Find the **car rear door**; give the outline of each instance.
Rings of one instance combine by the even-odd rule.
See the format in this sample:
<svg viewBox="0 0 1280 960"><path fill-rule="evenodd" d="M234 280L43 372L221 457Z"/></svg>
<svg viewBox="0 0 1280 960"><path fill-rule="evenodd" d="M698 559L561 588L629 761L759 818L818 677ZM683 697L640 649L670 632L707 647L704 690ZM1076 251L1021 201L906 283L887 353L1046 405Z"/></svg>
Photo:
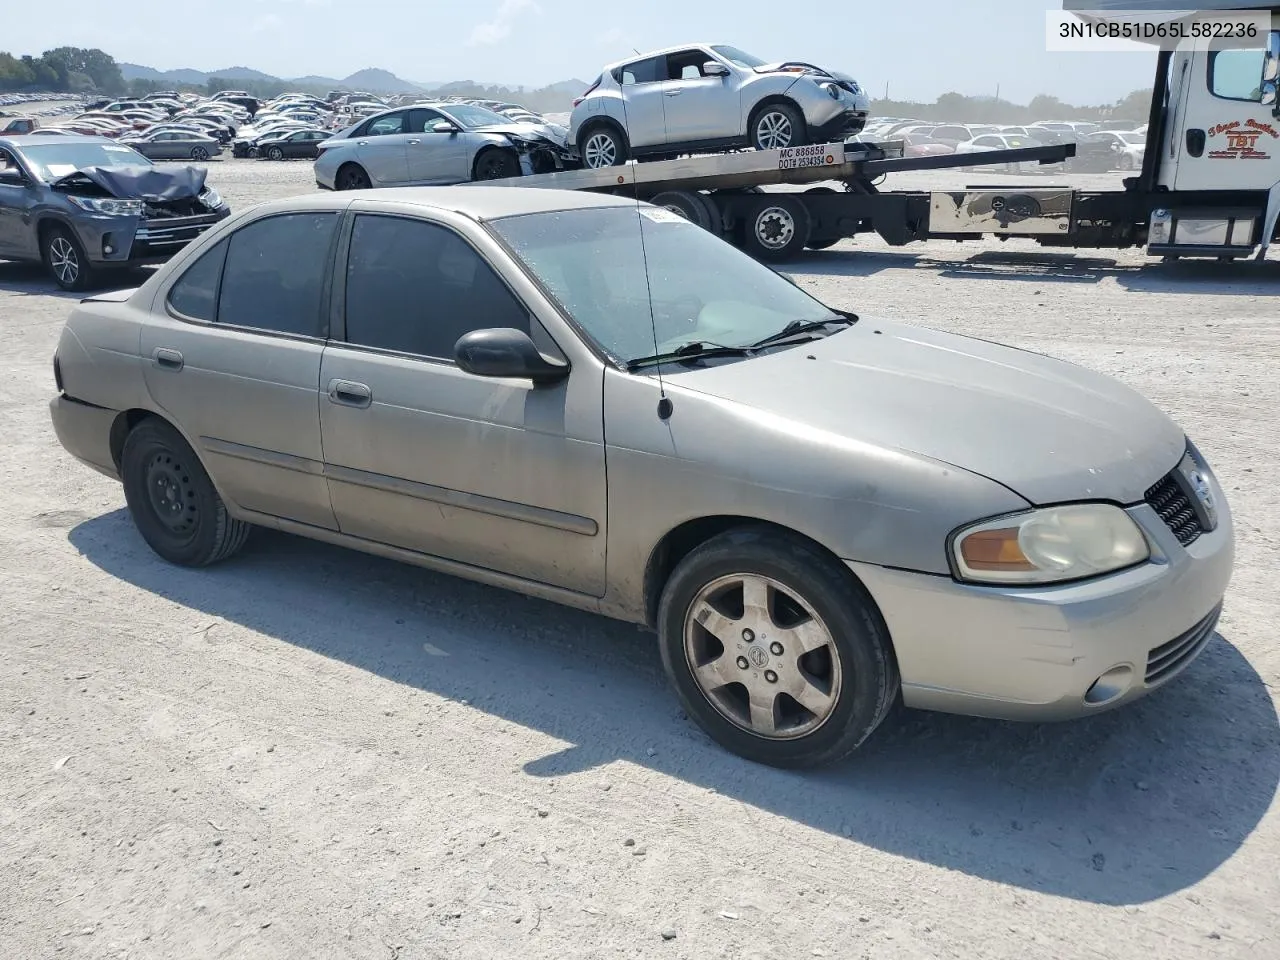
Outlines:
<svg viewBox="0 0 1280 960"><path fill-rule="evenodd" d="M326 476L342 533L596 596L604 593L606 500L601 369L575 369L560 383L536 386L529 381L483 378L462 371L452 359L456 339L475 328L512 327L528 330L545 353L560 352L509 283L478 250L487 239L474 225L465 237L459 224L393 215L358 202L347 261L335 279L335 339L325 351L321 373L321 419Z"/></svg>
<svg viewBox="0 0 1280 960"><path fill-rule="evenodd" d="M667 143L674 144L731 138L742 134L740 95L731 77L707 76L703 74L703 63L717 59L708 52L695 47L665 56L666 81L663 85L663 103Z"/></svg>
<svg viewBox="0 0 1280 960"><path fill-rule="evenodd" d="M403 184L408 178L408 134L409 110L401 110L379 117L370 123L364 135L357 138L357 160L368 174L374 186Z"/></svg>
<svg viewBox="0 0 1280 960"><path fill-rule="evenodd" d="M659 146L667 142L665 112L666 58L659 56L633 62L618 69L629 142L632 146L641 148Z"/></svg>
<svg viewBox="0 0 1280 960"><path fill-rule="evenodd" d="M35 225L31 220L31 212L37 201L39 188L10 151L0 148L0 170L20 172L24 179L21 183L0 182L0 258L24 259L39 256Z"/></svg>
<svg viewBox="0 0 1280 960"><path fill-rule="evenodd" d="M167 290L160 290L150 322L142 327L140 345L147 387L155 404L191 441L223 497L246 510L329 529L336 527L322 466L319 381L326 331L324 308L340 214L333 211L267 215L250 221L193 261Z"/></svg>

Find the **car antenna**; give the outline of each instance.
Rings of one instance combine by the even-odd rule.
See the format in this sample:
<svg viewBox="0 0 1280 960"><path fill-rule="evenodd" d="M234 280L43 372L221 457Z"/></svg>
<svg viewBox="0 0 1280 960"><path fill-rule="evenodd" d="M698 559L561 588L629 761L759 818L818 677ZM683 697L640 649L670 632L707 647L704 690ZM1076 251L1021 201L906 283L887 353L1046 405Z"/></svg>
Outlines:
<svg viewBox="0 0 1280 960"><path fill-rule="evenodd" d="M644 218L641 211L638 184L636 178L637 160L630 174L639 234L651 328L653 339L655 357L660 352L649 272L643 226ZM656 368L660 396L657 408L657 414L660 420L667 421L673 413L673 405L671 399L666 395L661 361L657 361ZM629 131L630 125L625 96L620 98L624 115L624 123Z"/></svg>

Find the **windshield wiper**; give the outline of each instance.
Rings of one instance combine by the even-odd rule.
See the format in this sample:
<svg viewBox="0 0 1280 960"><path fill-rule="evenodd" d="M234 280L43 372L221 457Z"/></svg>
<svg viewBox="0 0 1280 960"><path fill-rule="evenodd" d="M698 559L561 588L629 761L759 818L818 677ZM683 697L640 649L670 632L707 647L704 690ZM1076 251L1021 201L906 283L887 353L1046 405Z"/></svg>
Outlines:
<svg viewBox="0 0 1280 960"><path fill-rule="evenodd" d="M803 320L794 320L787 324L779 331L752 344L751 347L756 349L781 343L791 338L821 330L832 324L838 324L850 326L857 321L857 316L849 314L834 314L833 316L820 320L807 321Z"/></svg>
<svg viewBox="0 0 1280 960"><path fill-rule="evenodd" d="M704 341L692 341L682 345L673 351L634 359L627 361L626 368L630 371L665 362L686 362L698 359L729 356L751 356L754 351L752 347L735 347Z"/></svg>

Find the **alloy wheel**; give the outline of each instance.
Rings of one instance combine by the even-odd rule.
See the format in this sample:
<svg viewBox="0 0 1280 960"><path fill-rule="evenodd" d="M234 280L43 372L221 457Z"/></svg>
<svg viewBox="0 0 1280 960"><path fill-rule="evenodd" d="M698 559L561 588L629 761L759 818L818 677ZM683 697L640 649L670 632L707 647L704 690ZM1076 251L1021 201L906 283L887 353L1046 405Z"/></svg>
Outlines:
<svg viewBox="0 0 1280 960"><path fill-rule="evenodd" d="M684 623L684 645L687 664L704 698L727 720L751 734L770 740L789 740L811 734L828 720L839 701L843 679L840 658L830 631L805 598L771 578L753 574L734 574L716 579L702 588L689 606Z"/></svg>
<svg viewBox="0 0 1280 960"><path fill-rule="evenodd" d="M66 237L58 236L53 239L49 246L50 266L56 276L61 283L69 287L75 284L80 274L80 266L77 253L71 242Z"/></svg>
<svg viewBox="0 0 1280 960"><path fill-rule="evenodd" d="M613 137L605 132L598 132L588 137L584 145L584 160L587 167L596 169L615 165L617 160L617 146Z"/></svg>
<svg viewBox="0 0 1280 960"><path fill-rule="evenodd" d="M780 149L790 146L794 136L791 118L781 111L770 111L763 114L757 122L757 141L762 149Z"/></svg>

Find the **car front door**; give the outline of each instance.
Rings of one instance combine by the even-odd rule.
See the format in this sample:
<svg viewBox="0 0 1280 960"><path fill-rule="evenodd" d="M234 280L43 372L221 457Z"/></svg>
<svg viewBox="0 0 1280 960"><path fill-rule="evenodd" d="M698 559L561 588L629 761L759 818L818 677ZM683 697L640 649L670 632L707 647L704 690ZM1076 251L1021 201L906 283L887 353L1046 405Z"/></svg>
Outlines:
<svg viewBox="0 0 1280 960"><path fill-rule="evenodd" d="M663 86L666 135L667 143L690 143L736 137L742 134L741 108L739 91L731 76L708 76L703 73L704 64L710 61L721 62L706 50L694 48L665 56L667 81Z"/></svg>
<svg viewBox="0 0 1280 960"><path fill-rule="evenodd" d="M604 593L606 498L602 411L603 369L575 369L560 383L536 386L530 381L483 378L462 371L452 359L457 338L477 328L510 327L527 330L546 354L561 352L528 307L513 291L523 283L534 297L534 288L515 272L501 277L486 257L501 258L496 245L474 226L398 216L365 202L355 204L348 260L335 285L335 326L343 329L325 351L321 373L321 419L326 476L342 533L595 596Z"/></svg>
<svg viewBox="0 0 1280 960"><path fill-rule="evenodd" d="M151 398L193 445L224 498L248 511L328 529L336 528L322 467L319 380L326 333L324 303L340 214L331 211L269 215L250 221L193 261L167 291L159 290L150 323L142 327L140 353Z"/></svg>
<svg viewBox="0 0 1280 960"><path fill-rule="evenodd" d="M408 146L408 179L413 182L427 184L453 184L471 179L470 161L475 137L461 129L459 125L438 111L424 108L410 110ZM455 133L437 133L432 128L434 124L448 122L460 128Z"/></svg>
<svg viewBox="0 0 1280 960"><path fill-rule="evenodd" d="M0 148L0 173L6 173L7 177L0 181L0 259L26 259L38 256L35 226L32 222L32 212L37 202L38 188L28 172L19 165L14 155L6 150Z"/></svg>
<svg viewBox="0 0 1280 960"><path fill-rule="evenodd" d="M369 124L364 135L357 137L357 159L368 174L374 186L404 184L408 179L408 130L409 110L401 110L379 117Z"/></svg>
<svg viewBox="0 0 1280 960"><path fill-rule="evenodd" d="M665 113L666 59L660 56L637 61L619 68L619 80L625 112L624 117L631 146L640 148L660 146L667 142Z"/></svg>

